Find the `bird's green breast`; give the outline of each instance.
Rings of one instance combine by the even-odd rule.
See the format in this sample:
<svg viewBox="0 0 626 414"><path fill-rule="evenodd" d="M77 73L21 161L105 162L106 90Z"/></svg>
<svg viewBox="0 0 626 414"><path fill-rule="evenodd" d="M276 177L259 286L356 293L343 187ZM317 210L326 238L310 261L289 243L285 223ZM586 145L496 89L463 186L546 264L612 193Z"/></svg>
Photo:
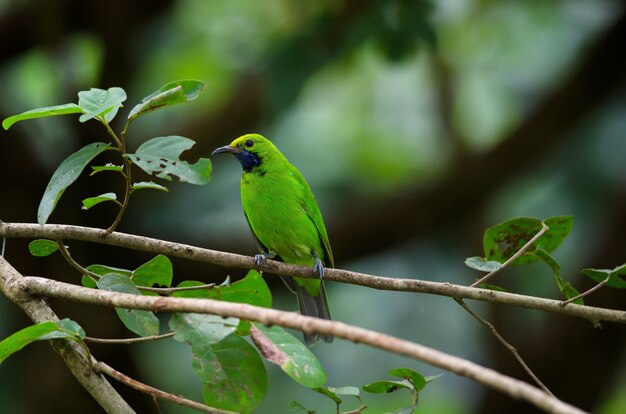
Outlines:
<svg viewBox="0 0 626 414"><path fill-rule="evenodd" d="M324 249L316 225L310 217L311 211L306 211L312 208L316 210L313 214L320 214L317 205L307 184L303 180L295 168L289 166L281 171L274 170L244 173L241 182L241 190L242 206L254 234L261 244L267 248L270 253L280 256L284 262L311 266L315 263L314 253L324 260Z"/></svg>

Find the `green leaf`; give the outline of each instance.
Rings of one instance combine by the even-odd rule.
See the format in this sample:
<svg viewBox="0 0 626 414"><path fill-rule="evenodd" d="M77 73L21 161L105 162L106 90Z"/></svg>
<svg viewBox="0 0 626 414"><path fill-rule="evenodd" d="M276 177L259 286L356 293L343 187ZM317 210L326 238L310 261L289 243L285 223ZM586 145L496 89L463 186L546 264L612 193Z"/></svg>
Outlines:
<svg viewBox="0 0 626 414"><path fill-rule="evenodd" d="M107 90L92 88L88 91L82 91L78 93L79 99L78 105L84 112L79 119L80 122L85 122L90 119L97 117L102 117L108 123L113 119L119 109L127 98L125 91L121 88L117 87L112 87Z"/></svg>
<svg viewBox="0 0 626 414"><path fill-rule="evenodd" d="M131 188L131 191L135 192L134 191L142 189L151 189L163 191L168 192L169 190L165 187L163 186L150 181L151 182L138 182L133 184Z"/></svg>
<svg viewBox="0 0 626 414"><path fill-rule="evenodd" d="M503 263L515 254L519 250L542 229L542 221L535 218L522 217L509 220L494 226L485 231L483 239L483 246L486 260L495 261ZM549 253L555 250L563 241L571 231L573 224L573 216L560 216L549 218L544 221L548 229L533 245L528 248L524 254L512 263L518 265L536 262L539 258L531 253L537 248L541 248Z"/></svg>
<svg viewBox="0 0 626 414"><path fill-rule="evenodd" d="M321 387L326 381L326 375L319 361L311 351L301 342L293 336L288 333L281 327L277 326L267 327L262 324L254 323L254 325L262 335L260 338L258 335L252 336L255 344L265 359L277 365L295 381L304 386L310 388L314 388Z"/></svg>
<svg viewBox="0 0 626 414"><path fill-rule="evenodd" d="M92 176L100 172L107 171L112 171L116 172L123 173L123 169L124 167L120 165L115 165L111 163L107 163L106 165L102 166L92 166L92 173L89 175Z"/></svg>
<svg viewBox="0 0 626 414"><path fill-rule="evenodd" d="M250 270L246 276L242 279L233 283L208 289L176 292L172 296L180 297L203 298L221 300L230 302L245 303L257 306L270 308L272 305L272 299L271 292L267 284L258 271L254 270ZM197 286L205 283L194 281L183 281L177 287Z"/></svg>
<svg viewBox="0 0 626 414"><path fill-rule="evenodd" d="M409 381L413 386L415 390L420 391L425 387L427 383L426 378L419 373L411 369L407 368L397 368L390 371L389 370L389 374L396 377L402 378Z"/></svg>
<svg viewBox="0 0 626 414"><path fill-rule="evenodd" d="M469 267L480 271L487 272L492 272L499 269L503 265L499 262L495 261L489 261L481 257L476 256L470 257L465 260L465 264Z"/></svg>
<svg viewBox="0 0 626 414"><path fill-rule="evenodd" d="M73 103L59 105L39 108L27 111L20 114L14 115L3 120L2 125L5 130L7 130L15 123L19 121L44 117L79 113L83 113L83 110L77 105Z"/></svg>
<svg viewBox="0 0 626 414"><path fill-rule="evenodd" d="M535 244L537 248L540 248L550 253L557 249L567 237L570 233L573 227L573 216L554 216L543 221L550 228L539 238Z"/></svg>
<svg viewBox="0 0 626 414"><path fill-rule="evenodd" d="M77 340L80 339L84 339L86 336L84 329L76 322L70 319L66 318L56 322L57 328L56 330L39 338L41 340L57 339L62 338Z"/></svg>
<svg viewBox="0 0 626 414"><path fill-rule="evenodd" d="M360 397L360 389L357 387L353 386L335 387L329 387L331 386L327 387L328 391L332 392L338 395L345 395L349 396Z"/></svg>
<svg viewBox="0 0 626 414"><path fill-rule="evenodd" d="M142 310L115 308L119 318L128 329L140 336L150 336L159 334L159 319L151 312ZM96 282L98 288L102 290L126 293L140 295L141 293L133 283L128 276L115 273L108 273Z"/></svg>
<svg viewBox="0 0 626 414"><path fill-rule="evenodd" d="M68 187L79 177L86 165L98 155L109 148L109 144L98 142L94 142L82 148L65 159L55 171L48 184L39 206L38 213L38 220L39 224L45 224L55 208L64 191Z"/></svg>
<svg viewBox="0 0 626 414"><path fill-rule="evenodd" d="M626 288L626 263L611 270L607 269L596 269L590 268L582 270L582 273L586 276L599 283L602 282L608 278L607 286L614 288L618 288L622 289Z"/></svg>
<svg viewBox="0 0 626 414"><path fill-rule="evenodd" d="M94 264L86 267L86 269L100 276L103 276L109 273L114 273L126 276L130 278L132 276L132 272L130 270L117 268L104 265ZM82 285L86 287L93 288L97 287L96 283L90 277L83 275L82 278Z"/></svg>
<svg viewBox="0 0 626 414"><path fill-rule="evenodd" d="M240 320L232 317L224 318L216 315L188 313L174 313L170 319L169 323L170 329L176 333L174 338L180 342L187 342L194 346L200 346L204 344L213 344L217 343L236 330Z"/></svg>
<svg viewBox="0 0 626 414"><path fill-rule="evenodd" d="M182 80L166 84L157 91L150 95L143 98L142 102L134 107L128 115L128 119L131 121L140 116L151 111L180 103L187 102L195 99L205 87L207 85L203 82L195 80Z"/></svg>
<svg viewBox="0 0 626 414"><path fill-rule="evenodd" d="M361 387L364 391L371 393L391 393L401 389L413 390L413 386L410 382L405 380L401 381L395 381L385 380L383 381L379 381L365 385Z"/></svg>
<svg viewBox="0 0 626 414"><path fill-rule="evenodd" d="M165 255L158 255L139 267L133 272L132 280L137 285L150 287L156 285L167 287L170 287L173 277L173 267L171 262Z"/></svg>
<svg viewBox="0 0 626 414"><path fill-rule="evenodd" d="M181 153L186 150L191 148L195 143L193 140L179 136L166 136L164 137L156 137L142 144L137 150L135 154L124 154L134 163L148 174L154 174L159 178L171 180L173 176L177 176L181 181L199 185L207 184L210 180L211 168L211 163L209 159L201 158L193 165L179 159Z"/></svg>
<svg viewBox="0 0 626 414"><path fill-rule="evenodd" d="M316 387L318 388L314 388L314 391L326 396L332 400L339 406L343 401L339 395L335 392L331 390L330 391L330 387L326 388L322 387Z"/></svg>
<svg viewBox="0 0 626 414"><path fill-rule="evenodd" d="M537 248L533 254L540 259L549 266L553 274L558 287L560 291L566 299L569 299L579 295L581 293L573 287L569 282L565 281L561 275L561 268L557 261L547 252L541 248ZM582 297L573 302L580 305L584 305L584 301Z"/></svg>
<svg viewBox="0 0 626 414"><path fill-rule="evenodd" d="M12 354L20 350L27 345L39 339L43 336L57 330L57 324L51 321L47 321L32 325L14 333L0 342L0 364L8 357Z"/></svg>
<svg viewBox="0 0 626 414"><path fill-rule="evenodd" d="M100 276L105 276L106 274L113 273L125 276L129 278L132 276L132 272L130 270L119 268L103 265L98 264L94 264L86 267L86 269Z"/></svg>
<svg viewBox="0 0 626 414"><path fill-rule="evenodd" d="M214 407L246 414L251 412L260 403L267 392L268 381L267 372L261 358L254 348L244 339L237 335L231 334L217 344L204 344L192 347L193 355L193 365L195 372L204 380L204 400L207 405Z"/></svg>
<svg viewBox="0 0 626 414"><path fill-rule="evenodd" d="M43 257L48 256L59 250L59 247L55 241L44 239L37 239L30 242L28 247L31 255L38 257Z"/></svg>
<svg viewBox="0 0 626 414"><path fill-rule="evenodd" d="M109 192L110 193L105 193L98 196L92 197L87 198L82 201L84 210L87 210L100 203L110 201L120 204L117 200L117 197L115 193Z"/></svg>

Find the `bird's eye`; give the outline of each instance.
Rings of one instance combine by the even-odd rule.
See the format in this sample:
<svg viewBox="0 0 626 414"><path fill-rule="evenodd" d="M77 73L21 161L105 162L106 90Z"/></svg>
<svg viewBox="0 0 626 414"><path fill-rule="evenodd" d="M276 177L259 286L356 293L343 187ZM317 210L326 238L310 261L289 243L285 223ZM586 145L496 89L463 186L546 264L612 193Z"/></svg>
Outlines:
<svg viewBox="0 0 626 414"><path fill-rule="evenodd" d="M247 139L245 143L246 147L250 148L251 147L254 145L254 141L251 139Z"/></svg>

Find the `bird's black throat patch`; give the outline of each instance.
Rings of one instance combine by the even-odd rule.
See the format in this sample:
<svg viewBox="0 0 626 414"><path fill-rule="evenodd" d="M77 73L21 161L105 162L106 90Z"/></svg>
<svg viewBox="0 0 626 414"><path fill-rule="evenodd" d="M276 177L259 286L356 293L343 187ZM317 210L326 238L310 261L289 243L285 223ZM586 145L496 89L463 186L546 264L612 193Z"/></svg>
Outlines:
<svg viewBox="0 0 626 414"><path fill-rule="evenodd" d="M254 168L259 166L261 163L261 159L255 154L249 151L243 150L235 155L241 164L244 171L249 172Z"/></svg>

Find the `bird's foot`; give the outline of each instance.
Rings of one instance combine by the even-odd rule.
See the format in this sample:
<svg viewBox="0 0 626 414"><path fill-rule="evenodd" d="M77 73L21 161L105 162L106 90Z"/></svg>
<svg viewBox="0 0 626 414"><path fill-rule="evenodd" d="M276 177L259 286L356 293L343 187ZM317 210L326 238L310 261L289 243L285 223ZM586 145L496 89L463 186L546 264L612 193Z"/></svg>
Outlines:
<svg viewBox="0 0 626 414"><path fill-rule="evenodd" d="M324 277L325 270L322 262L315 252L313 254L315 258L315 263L313 269L314 273L317 273L318 276L321 281Z"/></svg>
<svg viewBox="0 0 626 414"><path fill-rule="evenodd" d="M263 253L259 254L255 254L255 262L257 266L258 269L260 270L262 264L263 264L269 259L273 259L277 257L275 254L267 253Z"/></svg>

